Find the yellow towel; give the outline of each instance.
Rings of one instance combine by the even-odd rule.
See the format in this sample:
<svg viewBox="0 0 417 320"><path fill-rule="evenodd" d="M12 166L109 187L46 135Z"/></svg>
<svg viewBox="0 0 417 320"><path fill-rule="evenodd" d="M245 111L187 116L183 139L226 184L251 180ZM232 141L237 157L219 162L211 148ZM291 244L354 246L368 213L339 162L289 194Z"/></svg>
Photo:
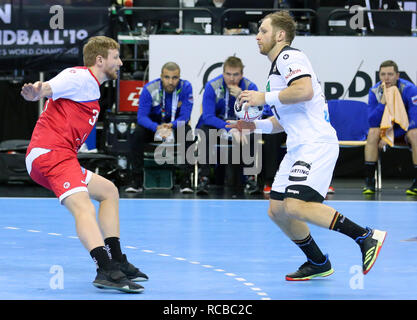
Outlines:
<svg viewBox="0 0 417 320"><path fill-rule="evenodd" d="M409 124L408 117L400 92L396 86L391 86L390 88L386 88L384 83L382 83L383 92L383 96L380 103L386 104L380 125L380 135L381 139L385 141L391 148L394 144L394 123L397 123L403 130L407 131Z"/></svg>

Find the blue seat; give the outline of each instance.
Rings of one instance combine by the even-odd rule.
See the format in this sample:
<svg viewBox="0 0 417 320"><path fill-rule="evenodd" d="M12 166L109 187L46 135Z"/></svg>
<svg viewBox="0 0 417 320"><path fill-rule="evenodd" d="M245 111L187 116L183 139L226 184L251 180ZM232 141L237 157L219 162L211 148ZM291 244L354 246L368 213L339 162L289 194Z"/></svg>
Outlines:
<svg viewBox="0 0 417 320"><path fill-rule="evenodd" d="M335 128L339 142L340 147L354 147L365 146L369 129L368 116L368 106L365 102L350 100L329 100L328 102L329 116L331 125ZM381 162L379 157L375 174L376 190L380 190L382 186Z"/></svg>
<svg viewBox="0 0 417 320"><path fill-rule="evenodd" d="M363 145L366 141L369 129L367 104L365 102L350 100L329 100L328 105L330 122L334 129L336 130L337 136L342 145ZM347 142L353 142L350 144ZM364 143L357 143L362 142Z"/></svg>

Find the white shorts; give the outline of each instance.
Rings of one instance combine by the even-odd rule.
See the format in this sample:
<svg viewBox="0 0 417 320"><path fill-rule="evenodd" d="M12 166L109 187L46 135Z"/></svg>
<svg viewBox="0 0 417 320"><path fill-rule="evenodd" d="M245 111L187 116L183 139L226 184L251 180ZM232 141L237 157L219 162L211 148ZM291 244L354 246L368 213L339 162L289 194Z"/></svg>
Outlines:
<svg viewBox="0 0 417 320"><path fill-rule="evenodd" d="M282 200L288 197L295 198L306 201L322 202L327 194L333 175L334 168L339 154L339 145L327 143L313 143L300 145L290 151L285 155L275 176L270 197L275 200Z"/></svg>

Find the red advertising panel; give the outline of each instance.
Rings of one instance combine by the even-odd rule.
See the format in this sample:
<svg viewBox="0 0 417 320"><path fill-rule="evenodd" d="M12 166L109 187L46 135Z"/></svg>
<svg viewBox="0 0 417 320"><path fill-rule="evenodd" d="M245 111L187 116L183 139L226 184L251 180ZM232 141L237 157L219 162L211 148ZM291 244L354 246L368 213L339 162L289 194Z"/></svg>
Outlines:
<svg viewBox="0 0 417 320"><path fill-rule="evenodd" d="M142 90L147 81L131 80L120 80L119 87L120 88L119 93L119 103L118 112L137 112L138 109L139 97Z"/></svg>

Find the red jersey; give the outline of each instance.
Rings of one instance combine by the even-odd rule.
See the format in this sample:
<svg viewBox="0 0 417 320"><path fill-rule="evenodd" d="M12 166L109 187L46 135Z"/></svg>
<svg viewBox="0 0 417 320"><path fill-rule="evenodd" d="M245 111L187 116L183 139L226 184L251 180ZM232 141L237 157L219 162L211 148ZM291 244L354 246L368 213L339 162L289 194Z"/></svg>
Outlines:
<svg viewBox="0 0 417 320"><path fill-rule="evenodd" d="M65 69L56 76L47 82L51 86L52 92L52 97L47 100L42 113L37 122L31 138L29 149L36 147L51 149L64 148L73 150L75 154L85 141L96 123L100 111L100 107L98 101L100 97L100 84L88 67L74 67Z"/></svg>

